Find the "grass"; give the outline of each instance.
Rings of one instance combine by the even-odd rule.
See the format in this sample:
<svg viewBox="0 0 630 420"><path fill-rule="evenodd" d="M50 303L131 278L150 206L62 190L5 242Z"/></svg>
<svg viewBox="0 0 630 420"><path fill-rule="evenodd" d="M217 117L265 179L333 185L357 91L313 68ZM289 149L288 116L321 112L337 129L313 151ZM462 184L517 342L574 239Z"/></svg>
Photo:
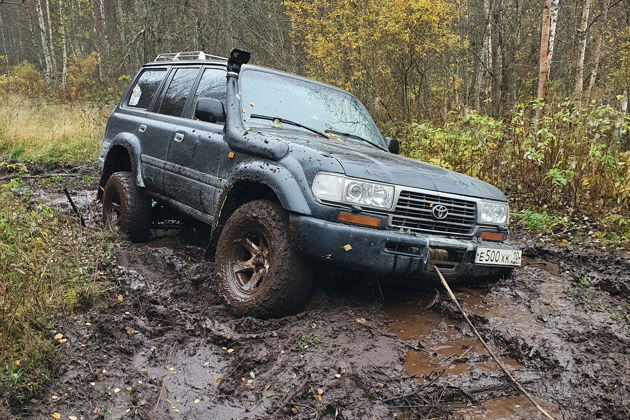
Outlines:
<svg viewBox="0 0 630 420"><path fill-rule="evenodd" d="M6 154L10 160L40 161L53 163L67 163L93 161L97 159L106 120L111 110L109 106L86 104L47 103L44 99L29 99L14 94L0 98L0 154Z"/></svg>
<svg viewBox="0 0 630 420"><path fill-rule="evenodd" d="M54 339L53 321L55 315L89 307L98 294L100 282L107 276L99 267L109 258L112 242L100 232L80 228L75 220L63 216L47 206L35 205L28 201L28 192L16 181L10 184L0 185L0 394L13 403L29 399L54 372L58 358L58 348L61 344Z"/></svg>

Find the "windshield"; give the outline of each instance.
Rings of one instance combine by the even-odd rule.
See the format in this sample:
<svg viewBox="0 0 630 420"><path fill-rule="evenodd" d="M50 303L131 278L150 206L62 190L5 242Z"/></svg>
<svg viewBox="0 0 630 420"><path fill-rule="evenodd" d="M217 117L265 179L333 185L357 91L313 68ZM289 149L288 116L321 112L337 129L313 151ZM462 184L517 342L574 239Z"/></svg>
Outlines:
<svg viewBox="0 0 630 420"><path fill-rule="evenodd" d="M352 95L326 86L288 76L247 69L241 73L240 86L243 109L243 121L246 126L268 126L280 124L288 128L297 128L297 126L262 118L260 116L272 117L287 120L303 126L312 131L325 132L332 136L338 136L346 140L364 144L373 143L381 147L385 147L384 141L372 118L362 104Z"/></svg>

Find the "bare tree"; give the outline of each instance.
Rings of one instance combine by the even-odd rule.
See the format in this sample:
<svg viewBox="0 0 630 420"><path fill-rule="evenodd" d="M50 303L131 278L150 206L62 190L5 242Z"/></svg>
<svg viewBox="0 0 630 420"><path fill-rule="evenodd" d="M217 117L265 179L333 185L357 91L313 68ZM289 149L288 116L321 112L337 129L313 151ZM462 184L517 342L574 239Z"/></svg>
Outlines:
<svg viewBox="0 0 630 420"><path fill-rule="evenodd" d="M610 0L604 0L603 3L602 19L599 23L598 29L594 36L594 43L592 61L592 65L588 87L588 95L590 96L593 88L597 80L599 69L602 50L602 46L603 36L606 30L608 22L608 11L610 4Z"/></svg>
<svg viewBox="0 0 630 420"><path fill-rule="evenodd" d="M49 40L46 34L45 18L41 3L40 4L41 0L34 0L35 5L37 14L42 46L42 50L44 57L45 65L45 69L44 73L46 81L50 82L52 78L53 68L51 53L51 50L49 44Z"/></svg>
<svg viewBox="0 0 630 420"><path fill-rule="evenodd" d="M59 10L59 30L61 38L62 48L62 66L61 79L63 87L65 88L67 80L68 66L68 61L67 42L65 30L65 15L63 12L63 0L58 0Z"/></svg>
<svg viewBox="0 0 630 420"><path fill-rule="evenodd" d="M550 28L551 26L551 14L552 0L546 0L543 7L542 18L541 31L539 55L539 71L537 97L540 98L544 98L547 96L549 75Z"/></svg>
<svg viewBox="0 0 630 420"><path fill-rule="evenodd" d="M576 62L576 73L574 93L574 97L579 106L581 103L583 90L584 74L584 65L586 52L587 36L588 23L592 2L592 0L585 0L578 33L578 56Z"/></svg>
<svg viewBox="0 0 630 420"><path fill-rule="evenodd" d="M548 77L550 80L551 73L551 69L553 62L553 57L555 42L556 33L560 0L552 0L550 7L550 19L549 40L548 63Z"/></svg>
<svg viewBox="0 0 630 420"><path fill-rule="evenodd" d="M7 74L9 73L10 69L8 51L7 40L5 36L5 25L3 21L3 18L2 11L0 8L0 31L2 38L2 43L4 51L4 58L6 65Z"/></svg>

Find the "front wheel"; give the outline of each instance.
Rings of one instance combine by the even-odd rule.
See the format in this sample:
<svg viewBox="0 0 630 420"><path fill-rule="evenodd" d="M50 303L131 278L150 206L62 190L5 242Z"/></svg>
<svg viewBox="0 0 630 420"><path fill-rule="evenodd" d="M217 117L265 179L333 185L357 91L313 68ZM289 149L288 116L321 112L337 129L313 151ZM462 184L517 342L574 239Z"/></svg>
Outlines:
<svg viewBox="0 0 630 420"><path fill-rule="evenodd" d="M103 193L103 222L106 229L124 234L133 242L144 242L148 240L152 221L151 214L151 201L146 195L143 189L136 186L132 172L124 172L113 173L108 180Z"/></svg>
<svg viewBox="0 0 630 420"><path fill-rule="evenodd" d="M278 203L266 200L257 200L245 204L237 209L227 221L218 240L215 261L218 291L237 315L263 317L283 316L299 310L308 296L312 282L312 275L299 253L293 246L290 238L288 213Z"/></svg>

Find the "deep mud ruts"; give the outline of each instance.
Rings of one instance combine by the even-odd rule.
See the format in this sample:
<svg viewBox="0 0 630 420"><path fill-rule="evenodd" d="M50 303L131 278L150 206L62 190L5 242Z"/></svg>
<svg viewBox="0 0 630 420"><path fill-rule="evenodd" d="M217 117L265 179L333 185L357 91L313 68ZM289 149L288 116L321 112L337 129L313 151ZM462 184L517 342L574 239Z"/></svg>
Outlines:
<svg viewBox="0 0 630 420"><path fill-rule="evenodd" d="M61 345L62 359L57 377L51 379L49 388L25 404L10 407L17 417L49 419L54 412L78 418L208 419L251 418L341 419L386 418L524 419L541 418L529 401L523 398L480 346L458 312L437 285L399 286L388 283L366 284L349 275L318 275L313 292L303 311L294 316L265 320L233 317L212 289L212 270L205 259L203 238L185 229L176 235L153 231L159 237L143 245L116 244L117 267L110 267L112 282L103 295L103 302L84 313L60 318L55 327L69 339ZM458 288L456 294L485 338L514 375L556 418L592 418L621 419L630 418L630 324L630 256L626 253L539 244L522 232L518 239L529 262L508 279L474 288ZM92 198L95 178L70 185L73 197L93 228L99 224L98 208ZM34 184L33 199L72 213L55 185Z"/></svg>

